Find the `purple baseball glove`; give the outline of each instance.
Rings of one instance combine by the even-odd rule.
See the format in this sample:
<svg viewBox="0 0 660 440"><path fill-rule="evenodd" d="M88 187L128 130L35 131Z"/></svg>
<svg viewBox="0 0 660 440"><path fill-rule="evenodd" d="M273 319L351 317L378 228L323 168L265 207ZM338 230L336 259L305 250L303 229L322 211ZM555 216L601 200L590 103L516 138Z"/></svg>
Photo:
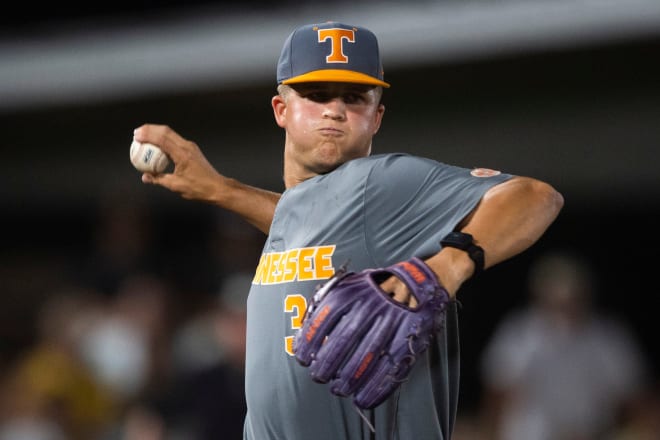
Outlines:
<svg viewBox="0 0 660 440"><path fill-rule="evenodd" d="M368 269L358 273L340 271L316 292L306 312L302 327L295 336L293 350L299 363L308 368L313 381L330 384L330 391L337 396L353 396L354 403L360 408L367 409L375 407L388 398L407 377L418 356L427 349L434 335L444 324L445 311L450 298L429 267L421 259L414 258L383 269ZM417 306L412 308L393 299L378 286L393 275L403 281L417 301Z"/></svg>

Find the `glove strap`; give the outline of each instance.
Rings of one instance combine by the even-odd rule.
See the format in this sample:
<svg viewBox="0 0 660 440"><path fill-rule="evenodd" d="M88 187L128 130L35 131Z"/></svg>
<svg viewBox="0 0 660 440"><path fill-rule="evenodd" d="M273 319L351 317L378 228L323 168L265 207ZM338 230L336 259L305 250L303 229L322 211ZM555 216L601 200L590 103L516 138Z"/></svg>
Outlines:
<svg viewBox="0 0 660 440"><path fill-rule="evenodd" d="M484 249L474 243L473 235L457 231L452 231L439 242L444 247L453 247L465 251L474 263L474 268L473 277L483 271L485 263L484 260Z"/></svg>

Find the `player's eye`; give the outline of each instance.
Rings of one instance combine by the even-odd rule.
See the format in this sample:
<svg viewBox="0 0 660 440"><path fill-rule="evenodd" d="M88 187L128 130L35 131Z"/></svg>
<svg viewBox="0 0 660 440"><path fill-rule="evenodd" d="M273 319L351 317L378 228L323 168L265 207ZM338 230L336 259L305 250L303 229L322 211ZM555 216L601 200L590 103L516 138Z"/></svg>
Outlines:
<svg viewBox="0 0 660 440"><path fill-rule="evenodd" d="M306 94L306 98L312 100L312 101L322 103L330 101L332 97L329 93L325 92L312 92L307 95Z"/></svg>
<svg viewBox="0 0 660 440"><path fill-rule="evenodd" d="M360 93L346 93L342 95L342 100L347 104L355 104L362 103L366 101L365 97Z"/></svg>
<svg viewBox="0 0 660 440"><path fill-rule="evenodd" d="M310 90L299 91L300 96L311 101L319 103L325 103L337 98L341 99L344 103L352 105L357 104L361 104L368 101L367 94L357 90L339 91L319 90L315 90Z"/></svg>

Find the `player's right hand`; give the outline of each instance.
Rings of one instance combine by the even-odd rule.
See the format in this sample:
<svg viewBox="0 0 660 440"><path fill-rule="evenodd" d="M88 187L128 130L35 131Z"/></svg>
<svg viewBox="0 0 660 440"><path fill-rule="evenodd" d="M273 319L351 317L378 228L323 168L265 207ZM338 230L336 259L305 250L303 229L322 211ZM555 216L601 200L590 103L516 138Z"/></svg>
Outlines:
<svg viewBox="0 0 660 440"><path fill-rule="evenodd" d="M182 137L167 125L145 124L134 130L134 139L140 142L147 142L159 146L170 158L174 164L173 172L155 175L148 173L142 173L142 182L149 184L155 184L177 193L186 199L213 202L225 179L209 162L200 149L197 144Z"/></svg>

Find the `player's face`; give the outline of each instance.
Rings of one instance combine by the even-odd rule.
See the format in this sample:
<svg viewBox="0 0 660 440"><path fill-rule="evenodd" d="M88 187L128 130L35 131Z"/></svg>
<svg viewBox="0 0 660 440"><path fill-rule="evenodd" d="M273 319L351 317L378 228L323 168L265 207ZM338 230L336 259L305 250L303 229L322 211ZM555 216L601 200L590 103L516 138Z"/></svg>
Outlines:
<svg viewBox="0 0 660 440"><path fill-rule="evenodd" d="M380 102L380 90L371 86L343 83L307 83L293 86L290 91L283 97L279 95L273 98L273 106L277 123L286 130L285 160L297 170L307 176L298 176L303 180L317 174L327 173L348 160L370 155L372 138L379 129L385 107Z"/></svg>

